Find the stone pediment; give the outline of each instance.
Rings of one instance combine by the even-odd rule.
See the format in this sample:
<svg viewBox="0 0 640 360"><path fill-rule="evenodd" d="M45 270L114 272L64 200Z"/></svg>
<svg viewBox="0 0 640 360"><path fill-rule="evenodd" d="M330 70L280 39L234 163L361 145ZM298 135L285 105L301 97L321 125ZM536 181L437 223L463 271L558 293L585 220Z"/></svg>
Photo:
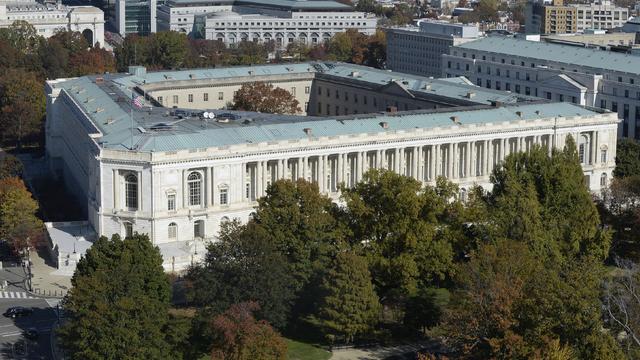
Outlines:
<svg viewBox="0 0 640 360"><path fill-rule="evenodd" d="M406 86L397 81L392 81L379 88L378 91L385 94L406 97L414 98L415 96L408 90Z"/></svg>
<svg viewBox="0 0 640 360"><path fill-rule="evenodd" d="M588 88L566 74L559 74L540 81L540 87L549 89L553 89L576 92L583 92L588 90Z"/></svg>

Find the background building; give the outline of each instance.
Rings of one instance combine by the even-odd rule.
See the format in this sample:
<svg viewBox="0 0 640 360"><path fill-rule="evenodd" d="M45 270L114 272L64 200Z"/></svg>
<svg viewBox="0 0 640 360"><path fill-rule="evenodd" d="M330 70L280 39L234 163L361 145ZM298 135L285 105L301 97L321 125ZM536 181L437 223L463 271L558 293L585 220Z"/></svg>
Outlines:
<svg viewBox="0 0 640 360"><path fill-rule="evenodd" d="M552 34L575 33L577 30L577 9L572 6L563 6L563 0L553 0L553 4L547 4L542 1L536 0L532 0L527 3L526 9L525 32L528 34Z"/></svg>
<svg viewBox="0 0 640 360"><path fill-rule="evenodd" d="M489 88L507 90L523 94L537 96L556 101L562 101L608 109L616 113L624 121L620 124L618 136L640 138L640 57L609 51L543 42L530 41L508 37L488 37L452 47L449 54L443 56L443 76L465 76L477 85Z"/></svg>
<svg viewBox="0 0 640 360"><path fill-rule="evenodd" d="M171 0L159 7L158 18L158 29L177 31L212 40L219 40L231 46L243 40L263 42L274 41L277 48L283 48L294 42L300 42L310 45L320 43L329 39L335 34L352 28L369 35L375 33L377 22L375 16L355 11L350 6L331 0L312 1L296 0L284 1L250 0L217 1L187 0Z"/></svg>
<svg viewBox="0 0 640 360"><path fill-rule="evenodd" d="M36 29L37 34L46 38L53 36L55 32L63 30L81 32L89 44L93 45L97 43L104 45L104 15L101 9L91 6L67 6L60 3L55 4L51 3L44 3L25 0L27 1L4 2L0 2L0 27L7 27L16 21L21 20L29 22Z"/></svg>
<svg viewBox="0 0 640 360"><path fill-rule="evenodd" d="M130 34L147 35L156 32L157 25L156 14L156 0L117 0L115 3L115 23L118 33L123 36Z"/></svg>
<svg viewBox="0 0 640 360"><path fill-rule="evenodd" d="M608 181L614 167L617 115L563 103L548 103L543 100L475 86L462 79L437 80L343 64L327 63L296 64L175 71L147 73L143 67L132 67L129 73L47 81L46 154L51 170L80 201L86 211L88 222L46 224L54 254L65 271L71 271L79 256L68 249L83 251L96 235L147 233L161 251L166 270L180 270L203 257L206 242L215 238L221 222L237 218L246 221L269 184L279 179L303 178L317 183L320 191L338 200L340 183L352 187L370 168L386 168L432 185L440 174L459 184L462 198L474 184L490 187L489 173L511 152L524 151L535 144L548 148L563 146L569 134L578 140L587 185L595 192ZM241 83L264 81L289 90L301 101L307 102L310 116L232 112L216 109ZM137 108L125 99L144 95L151 105ZM169 112L162 104L179 107Z"/></svg>
<svg viewBox="0 0 640 360"><path fill-rule="evenodd" d="M636 44L636 36L634 33L616 32L612 32L608 33L603 30L587 29L582 33L551 35L546 35L541 37L541 40L554 43L588 47L597 47L606 48L623 46L630 47Z"/></svg>
<svg viewBox="0 0 640 360"><path fill-rule="evenodd" d="M571 6L576 7L577 29L579 31L583 31L587 29L610 29L622 27L628 19L629 15L629 8L617 7L608 0L602 0L589 4L572 4Z"/></svg>
<svg viewBox="0 0 640 360"><path fill-rule="evenodd" d="M385 29L387 36L387 67L392 70L400 72L425 76L440 77L442 73L441 64L441 56L448 53L450 46L457 45L478 38L479 34L477 25L467 25L426 19L418 21L418 26L413 26L397 28L389 28Z"/></svg>

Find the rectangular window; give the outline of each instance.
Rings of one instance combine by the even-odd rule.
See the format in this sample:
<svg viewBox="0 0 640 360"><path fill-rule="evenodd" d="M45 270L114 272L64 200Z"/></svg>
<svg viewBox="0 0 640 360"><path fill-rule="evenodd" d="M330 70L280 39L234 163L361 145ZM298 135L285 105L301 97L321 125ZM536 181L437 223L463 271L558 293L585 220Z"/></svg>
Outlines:
<svg viewBox="0 0 640 360"><path fill-rule="evenodd" d="M171 194L167 195L167 210L170 211L175 211L176 207L176 195L174 194Z"/></svg>
<svg viewBox="0 0 640 360"><path fill-rule="evenodd" d="M219 197L220 203L220 205L227 205L228 203L228 189L224 188L226 189L220 189Z"/></svg>
<svg viewBox="0 0 640 360"><path fill-rule="evenodd" d="M296 95L296 87L291 87L291 95L295 97Z"/></svg>
<svg viewBox="0 0 640 360"><path fill-rule="evenodd" d="M605 149L606 150L601 150L600 159L601 163L606 163L607 161L607 150Z"/></svg>
<svg viewBox="0 0 640 360"><path fill-rule="evenodd" d="M209 100L209 96L208 96L209 94L207 93L203 93L203 101L205 101L205 102Z"/></svg>
<svg viewBox="0 0 640 360"><path fill-rule="evenodd" d="M319 85L318 87L318 95L321 95L322 93L322 89Z"/></svg>
<svg viewBox="0 0 640 360"><path fill-rule="evenodd" d="M305 88L305 94L309 94L310 92L310 88L311 87L307 86Z"/></svg>
<svg viewBox="0 0 640 360"><path fill-rule="evenodd" d="M161 105L163 104L163 98L162 96L158 96L157 98L157 102Z"/></svg>
<svg viewBox="0 0 640 360"><path fill-rule="evenodd" d="M192 103L193 101L193 94L188 94L188 102Z"/></svg>
<svg viewBox="0 0 640 360"><path fill-rule="evenodd" d="M218 92L218 100L224 100L224 93L222 92Z"/></svg>
<svg viewBox="0 0 640 360"><path fill-rule="evenodd" d="M168 226L168 235L169 239L176 239L177 237L177 225L174 224L176 223L173 223Z"/></svg>
<svg viewBox="0 0 640 360"><path fill-rule="evenodd" d="M173 104L178 104L178 100L179 101L178 95L173 95Z"/></svg>

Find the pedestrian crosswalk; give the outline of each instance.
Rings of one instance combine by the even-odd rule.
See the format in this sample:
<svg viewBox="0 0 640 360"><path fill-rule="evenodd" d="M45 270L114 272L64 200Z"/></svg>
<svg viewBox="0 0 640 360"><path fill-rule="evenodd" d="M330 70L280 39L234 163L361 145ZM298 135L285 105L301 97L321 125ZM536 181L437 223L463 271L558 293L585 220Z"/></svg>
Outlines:
<svg viewBox="0 0 640 360"><path fill-rule="evenodd" d="M0 291L0 299L8 299L12 298L19 299L32 299L37 298L26 292L10 291Z"/></svg>

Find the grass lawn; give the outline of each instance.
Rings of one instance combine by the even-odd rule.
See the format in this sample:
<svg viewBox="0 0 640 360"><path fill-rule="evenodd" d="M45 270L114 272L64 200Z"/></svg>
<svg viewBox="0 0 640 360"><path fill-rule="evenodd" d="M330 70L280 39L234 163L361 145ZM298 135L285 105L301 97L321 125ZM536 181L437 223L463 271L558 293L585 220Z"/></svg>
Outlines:
<svg viewBox="0 0 640 360"><path fill-rule="evenodd" d="M289 339L286 339L287 344L288 348L288 360L326 360L331 357L331 353L325 350L309 344L304 343Z"/></svg>

